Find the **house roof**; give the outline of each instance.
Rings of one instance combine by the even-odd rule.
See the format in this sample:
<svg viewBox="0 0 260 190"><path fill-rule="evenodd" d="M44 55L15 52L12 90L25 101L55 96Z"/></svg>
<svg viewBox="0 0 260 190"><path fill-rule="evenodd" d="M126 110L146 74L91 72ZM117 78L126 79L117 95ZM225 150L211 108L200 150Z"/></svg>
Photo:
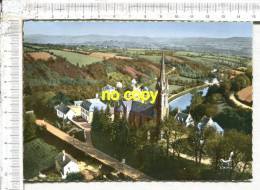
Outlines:
<svg viewBox="0 0 260 190"><path fill-rule="evenodd" d="M84 101L80 100L76 100L78 101L74 101L74 104L80 104Z"/></svg>
<svg viewBox="0 0 260 190"><path fill-rule="evenodd" d="M58 163L61 168L64 168L68 163L72 161L76 163L77 163L77 160L75 159L70 155L66 153L61 152L61 153L58 154L55 158L55 159ZM63 157L65 153L65 159L63 162Z"/></svg>
<svg viewBox="0 0 260 190"><path fill-rule="evenodd" d="M87 110L89 110L91 105L91 102L87 101L83 101L81 105L81 107Z"/></svg>
<svg viewBox="0 0 260 190"><path fill-rule="evenodd" d="M86 110L91 111L91 112L95 110L93 109L96 109L100 111L101 110L105 110L107 106L106 104L101 101L101 100L97 98L92 98L94 99L88 99L84 101L81 105L81 107L85 109Z"/></svg>
<svg viewBox="0 0 260 190"><path fill-rule="evenodd" d="M222 133L224 132L223 128L216 122L212 120L212 118L205 116L203 116L203 117L199 123L198 124L198 128L201 129L202 129L206 127L210 127L214 128L217 132Z"/></svg>
<svg viewBox="0 0 260 190"><path fill-rule="evenodd" d="M112 86L108 84L102 88L103 91L107 91L105 90L111 91L115 90L115 87Z"/></svg>
<svg viewBox="0 0 260 190"><path fill-rule="evenodd" d="M58 110L64 114L67 114L70 109L70 108L63 104L59 104L61 105L56 106L55 109Z"/></svg>
<svg viewBox="0 0 260 190"><path fill-rule="evenodd" d="M177 120L181 122L185 122L187 119L189 115L189 114L184 113L182 112L178 112L175 117Z"/></svg>

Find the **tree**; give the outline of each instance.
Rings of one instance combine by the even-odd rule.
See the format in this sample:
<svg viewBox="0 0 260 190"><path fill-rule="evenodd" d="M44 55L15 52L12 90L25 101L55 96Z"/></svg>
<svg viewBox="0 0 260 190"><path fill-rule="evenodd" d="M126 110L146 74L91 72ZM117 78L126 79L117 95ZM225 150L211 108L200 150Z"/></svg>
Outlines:
<svg viewBox="0 0 260 190"><path fill-rule="evenodd" d="M207 127L200 130L200 139L198 144L199 146L198 155L199 159L198 157L198 162L201 163L201 160L204 153L205 155L205 147L210 140L215 138L218 134L217 134L215 129L211 127Z"/></svg>
<svg viewBox="0 0 260 190"><path fill-rule="evenodd" d="M250 85L251 83L250 78L246 77L248 76L244 74L241 74L237 76L232 80L231 84L232 82L232 90L234 91L238 91Z"/></svg>
<svg viewBox="0 0 260 190"><path fill-rule="evenodd" d="M242 131L248 134L251 134L252 132L252 111L248 110L240 109L236 109L226 108L220 113L214 117L214 120L222 126L223 126L225 130L230 129L235 129L239 131Z"/></svg>
<svg viewBox="0 0 260 190"><path fill-rule="evenodd" d="M112 123L110 109L110 108L111 107L107 106L105 111L101 118L102 123L103 127L102 127L104 132L108 134L109 134L111 133Z"/></svg>
<svg viewBox="0 0 260 190"><path fill-rule="evenodd" d="M189 127L188 130L188 138L187 138L189 146L190 147L193 154L194 159L195 157L195 162L198 163L199 151L200 147L199 142L200 144L200 132L198 128L196 127Z"/></svg>
<svg viewBox="0 0 260 190"><path fill-rule="evenodd" d="M169 153L170 144L173 149L173 151L177 153L178 157L180 154L181 149L182 151L182 147L179 141L183 136L186 128L183 126L177 123L176 122L174 116L172 116L170 115L162 124L162 131L164 136L166 140L166 154L168 157Z"/></svg>
<svg viewBox="0 0 260 190"><path fill-rule="evenodd" d="M191 115L192 115L194 120L196 121L200 121L201 118L205 115L207 107L205 104L201 104L194 106L190 111Z"/></svg>
<svg viewBox="0 0 260 190"><path fill-rule="evenodd" d="M114 120L112 128L112 133L111 131L112 137L112 142L114 145L116 151L119 158L120 160L122 157L126 152L125 152L127 148L128 142L128 132L129 130L127 122L125 119L116 119L118 120Z"/></svg>
<svg viewBox="0 0 260 190"><path fill-rule="evenodd" d="M250 80L252 84L252 66L249 66L246 71L245 73L248 78L250 79Z"/></svg>
<svg viewBox="0 0 260 190"><path fill-rule="evenodd" d="M102 128L102 126L100 122L101 113L96 109L94 109L92 122L91 124L93 131L93 132L98 131L100 131Z"/></svg>
<svg viewBox="0 0 260 190"><path fill-rule="evenodd" d="M227 132L226 132L224 136L225 150L225 155L223 156L228 157L231 151L232 153L233 151L234 155L232 159L232 170L236 169L241 170L240 166L241 164L243 165L242 170L243 171L252 159L252 143L251 139L252 139L250 135L246 135L236 130L231 130Z"/></svg>
<svg viewBox="0 0 260 190"><path fill-rule="evenodd" d="M204 98L202 95L202 92L197 92L193 94L191 104L189 110L192 115L196 121L199 121L203 115L205 115L206 106L203 103L205 99Z"/></svg>
<svg viewBox="0 0 260 190"><path fill-rule="evenodd" d="M36 126L35 122L36 118L34 114L35 113L25 113L24 118L23 132L24 136L24 140L25 142L30 140L34 138L36 135Z"/></svg>
<svg viewBox="0 0 260 190"><path fill-rule="evenodd" d="M66 181L82 181L84 178L83 173L82 175L79 171L78 173L69 173L66 178Z"/></svg>
<svg viewBox="0 0 260 190"><path fill-rule="evenodd" d="M221 135L217 134L216 134L214 138L209 139L205 147L206 153L211 159L212 164L216 170L217 170L219 166L219 162L222 157L223 159L223 154L225 146L224 147L223 137Z"/></svg>
<svg viewBox="0 0 260 190"><path fill-rule="evenodd" d="M231 81L230 80L227 80L223 81L220 85L220 90L222 94L224 94L225 97L228 98L231 92Z"/></svg>

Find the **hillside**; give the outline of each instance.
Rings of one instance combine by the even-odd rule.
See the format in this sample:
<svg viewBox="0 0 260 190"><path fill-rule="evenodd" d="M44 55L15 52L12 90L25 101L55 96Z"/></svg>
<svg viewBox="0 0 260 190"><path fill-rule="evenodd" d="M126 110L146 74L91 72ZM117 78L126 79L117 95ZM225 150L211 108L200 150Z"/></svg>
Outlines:
<svg viewBox="0 0 260 190"><path fill-rule="evenodd" d="M33 89L42 90L51 90L57 93L61 91L73 98L87 98L94 97L96 92L98 91L107 84L115 85L118 80L122 82L124 86L130 85L133 78L140 80L144 83L148 82L156 78L159 73L159 64L143 59L127 59L109 58L103 61L79 66L79 65L70 63L66 58L45 52L30 52L24 54L24 76L24 82L25 94L30 88L29 92L35 91Z"/></svg>

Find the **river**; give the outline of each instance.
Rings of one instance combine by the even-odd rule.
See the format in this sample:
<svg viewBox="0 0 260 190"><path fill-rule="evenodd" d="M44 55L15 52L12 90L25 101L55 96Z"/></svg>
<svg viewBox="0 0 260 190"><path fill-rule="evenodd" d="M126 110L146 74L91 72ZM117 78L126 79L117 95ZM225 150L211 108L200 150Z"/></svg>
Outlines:
<svg viewBox="0 0 260 190"><path fill-rule="evenodd" d="M175 108L179 108L181 110L185 110L191 103L192 98L192 94L190 93L186 93L188 94L185 94L173 100L169 103L170 110L174 110ZM208 91L208 87L205 87L205 88L198 90L198 92L202 92L202 96L205 96L206 95Z"/></svg>

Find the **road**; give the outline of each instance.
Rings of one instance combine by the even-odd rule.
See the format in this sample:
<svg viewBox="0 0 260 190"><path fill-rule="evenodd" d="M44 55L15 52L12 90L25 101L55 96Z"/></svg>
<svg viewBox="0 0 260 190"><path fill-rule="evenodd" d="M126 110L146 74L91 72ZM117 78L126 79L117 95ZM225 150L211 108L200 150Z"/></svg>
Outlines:
<svg viewBox="0 0 260 190"><path fill-rule="evenodd" d="M252 107L249 106L242 103L243 102L238 101L234 95L234 93L232 93L229 98L230 100L238 106L243 108L252 110Z"/></svg>
<svg viewBox="0 0 260 190"><path fill-rule="evenodd" d="M56 127L43 120L36 120L36 124L44 128L50 133L54 135L65 142L69 143L70 144L79 150L87 154L93 158L100 161L102 163L111 167L129 177L135 181L150 181L153 179L138 170L137 170L133 168L132 167L122 163L114 158L113 158L106 154L94 148L92 144L85 143L77 139L72 137L66 133L62 131Z"/></svg>
<svg viewBox="0 0 260 190"><path fill-rule="evenodd" d="M208 84L204 84L202 85L193 87L185 90L176 94L173 94L168 97L169 102L179 97L192 91L196 89L199 90L197 89L205 88L209 86Z"/></svg>

